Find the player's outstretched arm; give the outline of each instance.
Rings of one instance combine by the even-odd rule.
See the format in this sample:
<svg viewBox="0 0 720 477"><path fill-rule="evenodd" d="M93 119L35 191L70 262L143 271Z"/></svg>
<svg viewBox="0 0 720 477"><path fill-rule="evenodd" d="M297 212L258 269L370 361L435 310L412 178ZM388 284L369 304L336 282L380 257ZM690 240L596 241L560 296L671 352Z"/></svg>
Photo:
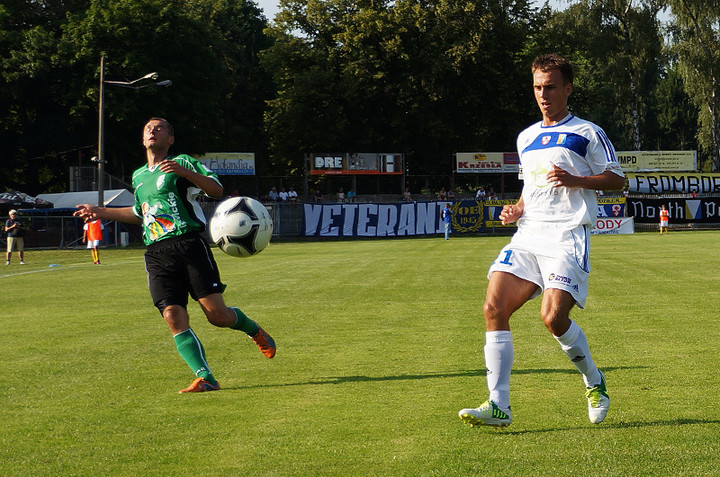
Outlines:
<svg viewBox="0 0 720 477"><path fill-rule="evenodd" d="M90 221L98 219L109 220L113 220L128 223L140 224L143 221L135 215L132 207L115 208L101 207L88 204L80 204L76 206L78 210L74 212L74 216L82 218L85 221Z"/></svg>

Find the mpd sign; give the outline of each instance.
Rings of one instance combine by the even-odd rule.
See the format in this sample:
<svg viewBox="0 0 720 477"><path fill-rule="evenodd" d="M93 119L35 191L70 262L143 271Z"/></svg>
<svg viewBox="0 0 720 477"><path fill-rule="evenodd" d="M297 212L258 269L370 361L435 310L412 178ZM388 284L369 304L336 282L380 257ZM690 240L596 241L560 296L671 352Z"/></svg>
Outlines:
<svg viewBox="0 0 720 477"><path fill-rule="evenodd" d="M616 153L619 163L625 172L657 171L670 172L695 171L697 168L697 151L618 151Z"/></svg>

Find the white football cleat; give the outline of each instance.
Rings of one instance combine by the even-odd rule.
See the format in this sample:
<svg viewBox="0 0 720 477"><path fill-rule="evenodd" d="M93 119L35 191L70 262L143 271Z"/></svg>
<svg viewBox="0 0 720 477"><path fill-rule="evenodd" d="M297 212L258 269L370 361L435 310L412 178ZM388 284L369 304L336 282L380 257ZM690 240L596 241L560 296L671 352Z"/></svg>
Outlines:
<svg viewBox="0 0 720 477"><path fill-rule="evenodd" d="M497 427L506 427L510 425L512 421L512 416L510 408L502 409L496 405L493 401L487 401L477 408L467 408L459 411L459 416L462 421L472 426L481 425L487 425Z"/></svg>
<svg viewBox="0 0 720 477"><path fill-rule="evenodd" d="M595 386L586 388L586 396L588 400L588 406L589 418L591 422L597 424L602 422L605 418L609 409L610 402L606 387L605 375L601 371L601 383Z"/></svg>

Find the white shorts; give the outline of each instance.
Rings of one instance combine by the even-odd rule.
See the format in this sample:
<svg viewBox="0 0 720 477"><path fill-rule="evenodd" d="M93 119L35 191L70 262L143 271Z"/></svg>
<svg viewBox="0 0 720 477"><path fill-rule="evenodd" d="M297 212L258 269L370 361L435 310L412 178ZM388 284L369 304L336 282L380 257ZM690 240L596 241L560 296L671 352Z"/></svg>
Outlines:
<svg viewBox="0 0 720 477"><path fill-rule="evenodd" d="M661 220L660 223L660 227L668 227L668 225L669 221L665 220Z"/></svg>
<svg viewBox="0 0 720 477"><path fill-rule="evenodd" d="M571 294L579 308L584 308L588 292L588 282L590 267L589 255L590 249L590 234L587 225L568 230L562 226L541 225L524 225L520 227L508 245L504 247L489 269L488 278L496 271L510 273L522 279L536 284L539 288L532 298L539 296L547 288L551 288L563 290Z"/></svg>
<svg viewBox="0 0 720 477"><path fill-rule="evenodd" d="M87 243L87 247L88 249L95 248L99 247L101 242L100 240L88 240Z"/></svg>

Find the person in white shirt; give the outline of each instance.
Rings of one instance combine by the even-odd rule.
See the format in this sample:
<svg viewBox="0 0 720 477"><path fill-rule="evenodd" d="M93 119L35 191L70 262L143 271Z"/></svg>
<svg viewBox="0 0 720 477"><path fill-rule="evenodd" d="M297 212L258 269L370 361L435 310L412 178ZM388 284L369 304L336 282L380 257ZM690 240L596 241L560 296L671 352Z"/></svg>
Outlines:
<svg viewBox="0 0 720 477"><path fill-rule="evenodd" d="M298 195L296 191L295 191L293 187L290 187L288 192L287 195L289 201L293 202L297 201L298 197Z"/></svg>
<svg viewBox="0 0 720 477"><path fill-rule="evenodd" d="M280 201L285 202L288 200L288 192L286 192L284 188L281 187L281 189L279 193L278 194Z"/></svg>
<svg viewBox="0 0 720 477"><path fill-rule="evenodd" d="M503 224L517 222L518 230L491 266L484 310L486 336L484 349L489 399L478 408L463 409L459 413L460 419L471 425L507 426L513 421L510 407L509 384L514 352L509 322L511 315L530 299L542 295L541 318L570 360L582 375L585 383L589 420L594 423L603 422L609 409L609 401L604 374L595 366L584 332L568 315L574 306L584 307L588 289L590 230L594 223L597 207L595 190L622 190L625 179L616 157L614 148L601 127L568 113L568 102L573 86L573 68L566 59L556 54L537 56L532 65L534 96L542 115L542 120L521 132L517 139L517 149L520 157L523 185L521 197L516 204L504 206L499 218Z"/></svg>

